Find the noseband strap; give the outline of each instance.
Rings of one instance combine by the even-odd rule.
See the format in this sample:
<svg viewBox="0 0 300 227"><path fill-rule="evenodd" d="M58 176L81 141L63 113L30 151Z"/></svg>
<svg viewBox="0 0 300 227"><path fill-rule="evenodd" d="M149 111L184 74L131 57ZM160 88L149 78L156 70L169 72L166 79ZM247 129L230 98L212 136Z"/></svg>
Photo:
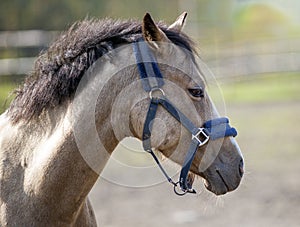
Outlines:
<svg viewBox="0 0 300 227"><path fill-rule="evenodd" d="M149 92L150 103L144 125L142 139L143 145L143 149L152 155L152 156L167 179L174 187L174 192L178 195L183 195L187 193L197 193L192 187L188 180L188 174L197 151L199 147L205 145L210 140L214 140L225 137L238 135L236 129L230 126L228 118L219 118L207 121L203 126L199 128L167 99L162 89L161 88L164 84L162 73L160 71L155 58L147 43L140 39L133 43L133 51L135 55L138 69L144 90ZM164 169L153 151L151 144L151 132L154 119L159 105L160 105L166 110L190 132L192 136L191 143L182 166L178 182L174 182ZM158 97L153 97L151 93L155 91L160 91L162 94ZM179 184L181 192L176 188Z"/></svg>

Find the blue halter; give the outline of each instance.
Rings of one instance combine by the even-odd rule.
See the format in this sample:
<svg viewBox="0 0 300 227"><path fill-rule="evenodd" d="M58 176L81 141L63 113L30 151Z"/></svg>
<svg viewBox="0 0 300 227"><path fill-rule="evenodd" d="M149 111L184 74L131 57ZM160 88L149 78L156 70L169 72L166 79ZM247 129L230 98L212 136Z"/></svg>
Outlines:
<svg viewBox="0 0 300 227"><path fill-rule="evenodd" d="M190 168L196 153L199 147L205 145L210 140L215 140L219 138L233 136L234 138L237 134L236 129L230 126L228 118L218 118L205 122L203 126L200 128L196 126L178 109L167 99L162 88L164 84L163 77L155 58L147 43L145 43L142 38L133 43L133 50L136 60L138 69L144 90L149 93L150 103L144 125L142 138L143 148L146 152L150 153L167 179L174 187L174 192L178 195L183 195L187 193L196 193L189 181L188 178ZM175 182L171 179L162 166L153 151L151 145L151 121L154 120L159 104L165 109L187 129L192 135L192 140L180 173L179 181ZM153 97L152 93L156 91L161 93L161 97ZM178 192L177 187L178 183L182 192Z"/></svg>

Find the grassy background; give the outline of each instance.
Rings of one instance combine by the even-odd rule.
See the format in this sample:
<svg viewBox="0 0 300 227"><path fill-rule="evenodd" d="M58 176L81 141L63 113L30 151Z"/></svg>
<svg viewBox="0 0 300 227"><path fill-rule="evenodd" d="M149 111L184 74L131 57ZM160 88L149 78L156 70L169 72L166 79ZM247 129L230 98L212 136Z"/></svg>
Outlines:
<svg viewBox="0 0 300 227"><path fill-rule="evenodd" d="M6 80L6 76L1 76L0 79L0 113L4 112L7 107L8 107L10 103L13 98L13 92L14 90L18 85L19 84L11 82L8 80Z"/></svg>
<svg viewBox="0 0 300 227"><path fill-rule="evenodd" d="M245 103L257 103L268 102L289 101L296 100L300 101L299 85L300 85L300 72L294 72L296 73L269 74L250 76L246 78L237 78L236 80L222 84L222 88L224 97L226 102Z"/></svg>

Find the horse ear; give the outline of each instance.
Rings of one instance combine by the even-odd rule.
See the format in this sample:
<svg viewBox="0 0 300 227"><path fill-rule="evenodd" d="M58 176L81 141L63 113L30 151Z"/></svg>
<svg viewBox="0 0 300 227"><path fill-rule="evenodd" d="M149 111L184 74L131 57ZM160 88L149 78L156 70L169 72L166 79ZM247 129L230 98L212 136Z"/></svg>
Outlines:
<svg viewBox="0 0 300 227"><path fill-rule="evenodd" d="M150 45L156 49L160 48L159 47L157 43L158 42L168 42L169 40L165 34L155 23L151 17L149 13L146 13L143 19L142 29L142 33L145 41L147 41Z"/></svg>
<svg viewBox="0 0 300 227"><path fill-rule="evenodd" d="M183 28L184 27L187 16L187 12L183 12L175 21L175 22L168 27L168 31L170 28L170 30L174 30L178 32L182 32L181 31Z"/></svg>

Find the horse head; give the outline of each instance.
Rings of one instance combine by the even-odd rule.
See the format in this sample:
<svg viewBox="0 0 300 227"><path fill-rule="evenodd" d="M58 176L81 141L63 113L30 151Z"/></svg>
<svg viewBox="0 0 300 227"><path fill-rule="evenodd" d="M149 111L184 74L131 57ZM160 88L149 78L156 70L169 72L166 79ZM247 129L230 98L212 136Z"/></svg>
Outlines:
<svg viewBox="0 0 300 227"><path fill-rule="evenodd" d="M146 14L144 18L142 27L143 39L146 44L157 60L157 65L164 79L158 78L155 87L163 79L163 85L160 89L147 88L150 93L150 98L145 98L137 101L130 111L130 127L133 134L140 139L145 140L144 135L145 126L149 113L149 101L154 96L166 98L171 101L176 111L180 111L192 122L199 127L204 125L204 123L216 118L220 117L215 107L206 90L206 83L193 53L175 44L168 37L168 32L175 32L180 33L186 18L186 13L184 13L166 30L164 31L156 25L150 15ZM192 134L182 126L182 122L172 115L169 109L162 106L157 107L155 118L151 119L151 137L148 138L152 147L158 150L175 162L184 166L184 162L191 161L190 172L205 179L205 187L217 195L224 194L237 188L243 176L243 160L240 149L236 141L231 134L216 138L214 140L210 139L207 143L197 147L192 161L186 158L191 141ZM191 185L193 180L193 175L189 175L188 180ZM203 137L207 135L199 135Z"/></svg>

